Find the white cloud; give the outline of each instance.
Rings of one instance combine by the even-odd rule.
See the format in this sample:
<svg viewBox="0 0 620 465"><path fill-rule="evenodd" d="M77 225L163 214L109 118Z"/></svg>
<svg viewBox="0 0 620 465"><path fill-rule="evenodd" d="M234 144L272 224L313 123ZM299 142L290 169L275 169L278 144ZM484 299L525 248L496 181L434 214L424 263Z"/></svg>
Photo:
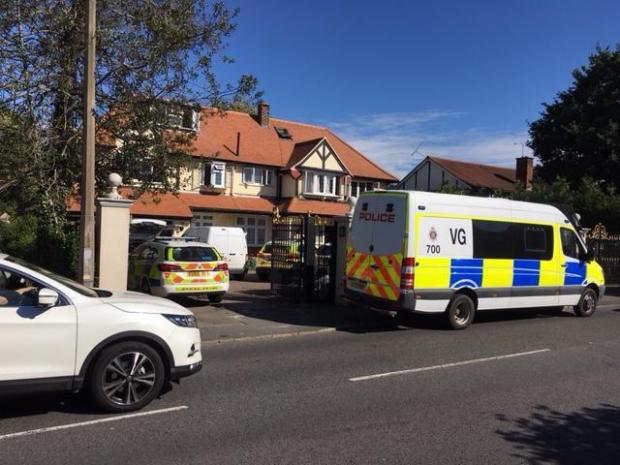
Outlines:
<svg viewBox="0 0 620 465"><path fill-rule="evenodd" d="M527 139L525 128L513 131L500 131L481 128L454 129L455 120L463 117L464 113L436 110L429 110L415 113L386 113L363 115L354 115L343 120L333 121L325 123L340 136L375 162L397 176L402 177L408 172L426 155L434 155L461 160L512 167L515 163L514 159L521 154L521 143ZM525 154L531 156L531 150L525 146ZM417 155L411 154L420 145Z"/></svg>

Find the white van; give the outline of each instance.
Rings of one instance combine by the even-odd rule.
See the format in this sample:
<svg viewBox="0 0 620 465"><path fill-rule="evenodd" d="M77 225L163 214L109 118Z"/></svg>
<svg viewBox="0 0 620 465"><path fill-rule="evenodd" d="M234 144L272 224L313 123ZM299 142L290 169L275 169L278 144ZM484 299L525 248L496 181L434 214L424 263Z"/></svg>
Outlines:
<svg viewBox="0 0 620 465"><path fill-rule="evenodd" d="M184 236L195 237L200 241L216 248L220 254L228 264L229 273L235 277L243 279L247 272L247 262L248 248L245 233L242 228L235 227L207 226L209 227L190 228Z"/></svg>
<svg viewBox="0 0 620 465"><path fill-rule="evenodd" d="M513 201L497 198L485 198L412 191L375 191L362 194L356 204L346 255L346 293L350 299L393 312L406 311L425 313L444 313L453 329L463 329L471 323L477 310L512 308L573 306L577 316L589 316L594 313L597 302L604 294L605 284L602 268L594 260L569 219L558 209L549 205Z"/></svg>

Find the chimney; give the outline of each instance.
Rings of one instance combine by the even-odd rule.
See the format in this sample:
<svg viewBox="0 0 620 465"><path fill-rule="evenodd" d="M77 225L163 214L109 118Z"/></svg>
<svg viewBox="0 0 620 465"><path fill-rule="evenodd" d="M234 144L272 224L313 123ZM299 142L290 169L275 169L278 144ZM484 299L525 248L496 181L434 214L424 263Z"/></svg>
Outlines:
<svg viewBox="0 0 620 465"><path fill-rule="evenodd" d="M533 158L531 157L524 156L516 158L516 180L523 188L527 190L531 189L532 185L533 177Z"/></svg>
<svg viewBox="0 0 620 465"><path fill-rule="evenodd" d="M269 125L270 111L270 105L266 102L262 101L258 103L257 115L258 121L261 126L265 127Z"/></svg>

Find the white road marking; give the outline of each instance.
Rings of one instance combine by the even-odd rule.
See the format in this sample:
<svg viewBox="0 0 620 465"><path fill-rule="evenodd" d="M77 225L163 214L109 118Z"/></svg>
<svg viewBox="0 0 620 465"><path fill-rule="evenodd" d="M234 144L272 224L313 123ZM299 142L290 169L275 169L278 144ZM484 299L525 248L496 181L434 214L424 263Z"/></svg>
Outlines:
<svg viewBox="0 0 620 465"><path fill-rule="evenodd" d="M548 352L552 349L545 348L545 349L509 354L505 355L488 357L438 365L391 372L390 372L358 377L350 378L349 381L355 382L400 375L416 373L434 370L461 366L492 361L512 358L532 355L542 353Z"/></svg>
<svg viewBox="0 0 620 465"><path fill-rule="evenodd" d="M173 412L188 409L188 406L183 405L175 407L149 411L123 415L76 423L62 425L42 428L3 435L0 435L0 440L8 439L62 430L111 422L140 417Z"/></svg>

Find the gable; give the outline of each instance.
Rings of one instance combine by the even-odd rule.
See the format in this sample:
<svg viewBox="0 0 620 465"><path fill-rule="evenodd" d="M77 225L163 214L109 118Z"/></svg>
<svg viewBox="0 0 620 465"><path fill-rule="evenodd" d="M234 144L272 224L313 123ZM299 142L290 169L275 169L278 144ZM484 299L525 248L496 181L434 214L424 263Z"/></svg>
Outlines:
<svg viewBox="0 0 620 465"><path fill-rule="evenodd" d="M299 162L295 163L297 167L333 171L337 172L348 173L348 171L328 142L324 139L321 139Z"/></svg>
<svg viewBox="0 0 620 465"><path fill-rule="evenodd" d="M395 177L370 160L327 128L319 126L270 117L270 126L262 126L249 114L232 111L221 112L205 107L202 111L199 129L192 143L192 154L196 157L212 158L216 157L223 161L227 161L284 168L291 168L297 165L320 140L325 139L340 162L338 171L343 171L355 177L385 181L397 181ZM275 127L286 129L291 138L280 138ZM326 165L336 168L330 160Z"/></svg>

